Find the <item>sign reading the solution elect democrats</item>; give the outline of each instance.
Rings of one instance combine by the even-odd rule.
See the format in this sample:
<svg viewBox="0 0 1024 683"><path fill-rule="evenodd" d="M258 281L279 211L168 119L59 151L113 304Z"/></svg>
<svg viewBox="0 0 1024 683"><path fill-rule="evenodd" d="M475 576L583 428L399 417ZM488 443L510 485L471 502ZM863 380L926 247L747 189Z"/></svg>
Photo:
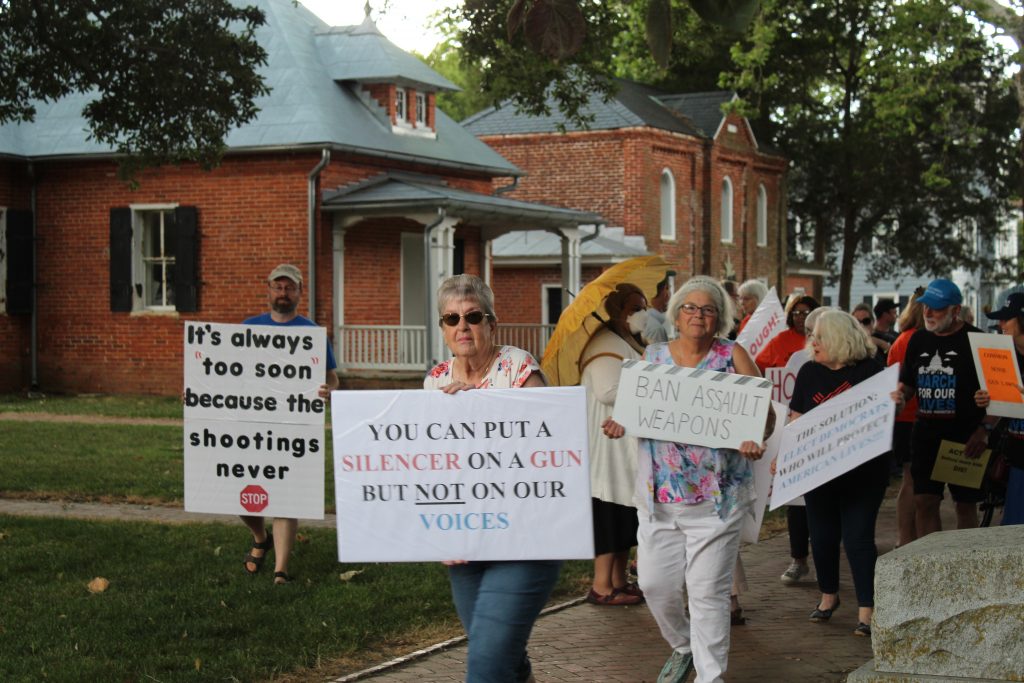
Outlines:
<svg viewBox="0 0 1024 683"><path fill-rule="evenodd" d="M663 364L652 364L637 360L623 361L612 419L624 426L628 435L717 448L738 448L743 441L762 442L771 399L772 384L765 379L744 375Z"/></svg>
<svg viewBox="0 0 1024 683"><path fill-rule="evenodd" d="M334 391L332 397L335 488L337 497L338 555L340 562L388 562L458 560L590 559L593 555L586 399L583 387L471 390L448 395L436 390L375 391Z"/></svg>
<svg viewBox="0 0 1024 683"><path fill-rule="evenodd" d="M263 326L186 322L184 340L184 499L186 511L225 514L262 514L267 516L324 519L324 425L326 402L316 395L326 376L326 334L322 328L307 326Z"/></svg>
<svg viewBox="0 0 1024 683"><path fill-rule="evenodd" d="M894 365L822 403L785 427L777 460L770 505L771 511L891 449L895 409L890 393L896 389L899 365Z"/></svg>

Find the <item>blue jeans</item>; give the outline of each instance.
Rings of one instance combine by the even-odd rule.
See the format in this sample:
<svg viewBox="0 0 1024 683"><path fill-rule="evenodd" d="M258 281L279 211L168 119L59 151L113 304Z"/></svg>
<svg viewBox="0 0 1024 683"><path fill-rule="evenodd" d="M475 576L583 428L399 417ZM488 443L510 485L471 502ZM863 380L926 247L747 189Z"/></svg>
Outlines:
<svg viewBox="0 0 1024 683"><path fill-rule="evenodd" d="M486 561L450 566L449 573L454 603L469 640L466 682L471 683L516 683L527 679L531 672L526 646L534 623L557 581L562 565L561 561Z"/></svg>

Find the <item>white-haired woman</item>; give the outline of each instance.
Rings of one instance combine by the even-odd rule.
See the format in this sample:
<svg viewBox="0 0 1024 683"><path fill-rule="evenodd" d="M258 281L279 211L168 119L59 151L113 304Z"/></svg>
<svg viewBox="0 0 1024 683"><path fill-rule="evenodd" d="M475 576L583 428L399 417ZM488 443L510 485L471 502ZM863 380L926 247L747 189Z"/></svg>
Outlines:
<svg viewBox="0 0 1024 683"><path fill-rule="evenodd" d="M737 334L742 331L745 326L749 321L752 315L768 293L766 285L759 280L755 279L751 279L744 282L739 286L738 290L741 320L737 329Z"/></svg>
<svg viewBox="0 0 1024 683"><path fill-rule="evenodd" d="M561 561L454 561L448 563L453 600L469 639L466 680L516 683L533 680L526 647L532 627L556 583L561 567ZM509 346L495 344L496 317L492 290L476 275L457 275L444 281L438 291L437 300L444 340L454 357L434 367L424 380L424 389L439 389L447 394L473 389L539 387L546 386L539 364L527 351Z"/></svg>
<svg viewBox="0 0 1024 683"><path fill-rule="evenodd" d="M746 440L738 450L709 448L703 446L640 438L637 482L639 582L662 634L673 650L658 679L659 683L681 683L695 668L698 682L721 681L727 666L730 637L730 590L743 516L755 498L751 461L763 456L764 445ZM678 338L668 343L648 346L643 357L648 362L760 377L757 367L742 346L725 338L733 324L733 304L719 283L707 277L695 277L680 288L669 302L668 313L679 331ZM610 419L603 426L605 434L613 439L624 435L624 428Z"/></svg>
<svg viewBox="0 0 1024 683"><path fill-rule="evenodd" d="M875 543L875 523L889 478L888 454L882 454L804 494L810 531L811 545L821 597L809 617L812 622L827 622L839 605L839 576L840 544L844 548L850 565L858 606L858 622L853 634L870 637L870 624L873 611L873 581L877 549ZM790 405L790 421L881 371L883 366L875 359L876 348L871 342L862 324L849 313L831 310L820 314L808 339L807 349L812 358L798 372Z"/></svg>

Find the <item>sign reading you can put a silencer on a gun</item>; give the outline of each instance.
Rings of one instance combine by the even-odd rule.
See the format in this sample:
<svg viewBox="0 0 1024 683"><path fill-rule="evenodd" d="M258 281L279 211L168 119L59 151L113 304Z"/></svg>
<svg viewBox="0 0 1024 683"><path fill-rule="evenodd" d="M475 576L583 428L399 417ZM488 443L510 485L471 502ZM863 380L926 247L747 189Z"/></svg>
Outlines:
<svg viewBox="0 0 1024 683"><path fill-rule="evenodd" d="M326 334L322 328L307 326L287 327L186 322L184 340L184 463L185 509L194 512L262 515L323 520L324 512L324 426L326 402L316 394L326 375Z"/></svg>

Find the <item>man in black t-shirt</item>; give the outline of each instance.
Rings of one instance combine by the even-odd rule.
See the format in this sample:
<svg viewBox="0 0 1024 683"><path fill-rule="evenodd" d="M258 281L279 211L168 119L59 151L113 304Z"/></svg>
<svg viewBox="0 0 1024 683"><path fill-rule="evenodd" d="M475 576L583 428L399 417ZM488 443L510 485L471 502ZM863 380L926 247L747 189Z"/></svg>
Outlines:
<svg viewBox="0 0 1024 683"><path fill-rule="evenodd" d="M967 333L981 331L959 319L962 297L959 287L947 279L938 279L930 283L924 295L917 300L924 306L925 329L918 330L910 339L900 377L900 387L907 399L916 394L918 405L911 446L915 501L915 520L919 537L941 529L939 510L945 484L930 478L942 439L966 445L965 455L975 457L984 451L988 433L982 421L986 412L975 404L974 395L980 386ZM949 484L950 492L956 504L958 528L978 527L977 504L982 498L981 491Z"/></svg>

